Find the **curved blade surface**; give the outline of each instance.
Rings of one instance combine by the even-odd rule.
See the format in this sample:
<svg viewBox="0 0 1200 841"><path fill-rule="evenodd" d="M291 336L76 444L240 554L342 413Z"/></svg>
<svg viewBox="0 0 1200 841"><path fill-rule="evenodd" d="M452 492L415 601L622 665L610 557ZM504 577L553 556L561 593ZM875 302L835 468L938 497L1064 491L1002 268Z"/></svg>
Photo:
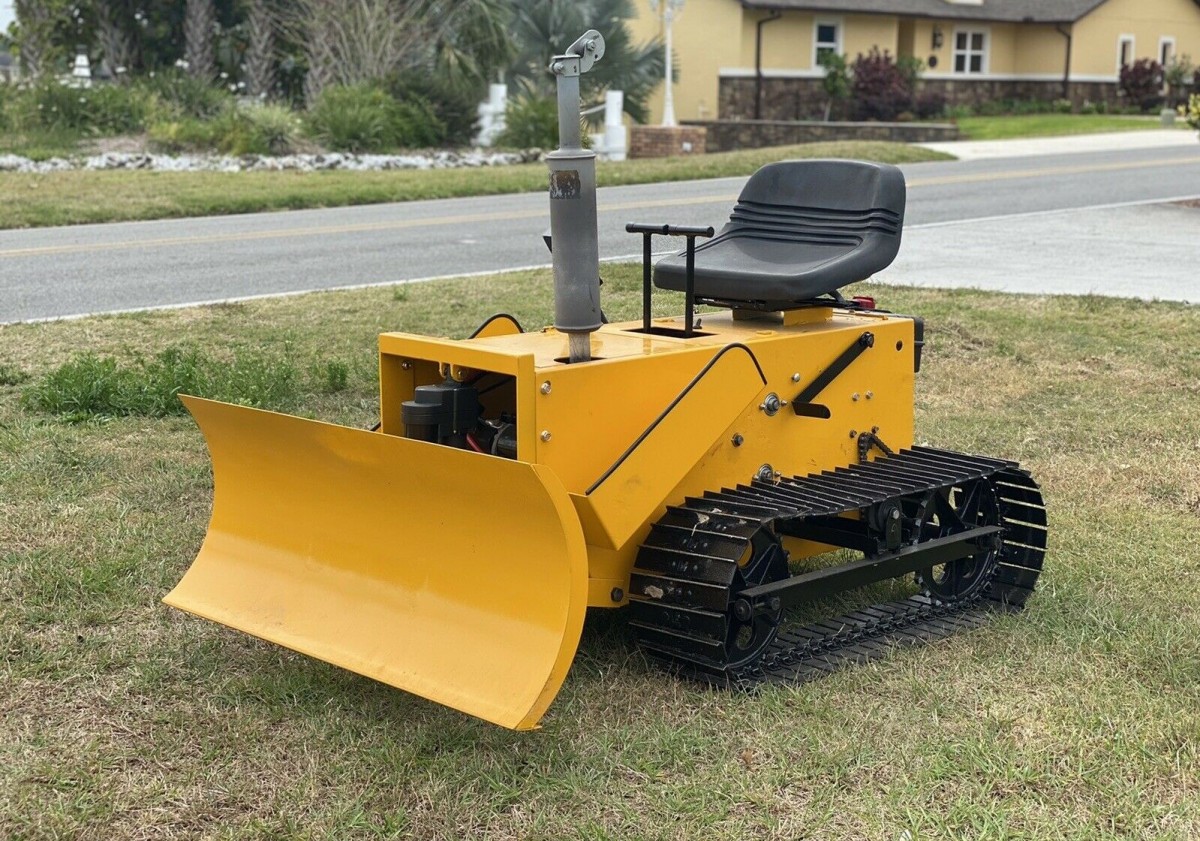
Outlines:
<svg viewBox="0 0 1200 841"><path fill-rule="evenodd" d="M214 470L214 502L209 531L193 564L165 603L381 681L505 727L524 730L534 727L557 693L573 659L582 628L587 596L587 557L581 529L566 491L553 473L543 467L416 441L196 398L184 398L207 440Z"/></svg>

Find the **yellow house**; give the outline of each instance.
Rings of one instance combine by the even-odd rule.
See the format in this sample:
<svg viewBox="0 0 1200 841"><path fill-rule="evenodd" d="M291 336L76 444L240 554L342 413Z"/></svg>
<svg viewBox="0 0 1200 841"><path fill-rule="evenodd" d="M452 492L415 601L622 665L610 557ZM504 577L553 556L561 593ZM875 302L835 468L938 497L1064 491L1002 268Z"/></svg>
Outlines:
<svg viewBox="0 0 1200 841"><path fill-rule="evenodd" d="M686 0L674 15L673 39L679 70L674 96L676 114L680 120L747 119L791 120L815 117L822 104L820 54L831 50L853 58L875 46L896 56L913 56L924 62L924 88L943 91L952 103L1004 98L1115 101L1120 67L1142 57L1165 63L1174 56L1188 55L1200 61L1200 0ZM639 16L631 25L637 39L663 35L662 13L667 1L636 0ZM656 120L662 110L662 88L650 106Z"/></svg>

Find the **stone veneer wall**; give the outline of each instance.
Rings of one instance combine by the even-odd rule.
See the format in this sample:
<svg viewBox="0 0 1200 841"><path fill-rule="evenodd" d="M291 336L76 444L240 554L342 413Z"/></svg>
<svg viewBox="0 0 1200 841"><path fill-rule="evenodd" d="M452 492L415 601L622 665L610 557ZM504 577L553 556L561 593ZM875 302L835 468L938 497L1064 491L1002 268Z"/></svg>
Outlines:
<svg viewBox="0 0 1200 841"><path fill-rule="evenodd" d="M700 121L687 121L686 125L703 126L707 131L707 147L709 152L716 152L834 140L885 140L903 142L929 142L955 140L960 135L955 124L914 122L903 123L737 120Z"/></svg>
<svg viewBox="0 0 1200 841"><path fill-rule="evenodd" d="M703 155L707 149L705 128L693 125L685 125L676 127L654 126L633 126L630 131L630 137L627 157L631 159L678 156L685 155Z"/></svg>
<svg viewBox="0 0 1200 841"><path fill-rule="evenodd" d="M920 91L936 91L945 95L949 105L973 105L996 100L1035 100L1052 101L1062 98L1062 84L1058 81L943 79L922 79L919 84ZM777 121L818 120L824 117L825 99L819 78L763 78L760 119ZM756 79L740 77L722 77L719 82L718 113L721 119L753 119L755 113ZM1071 82L1068 97L1076 108L1087 101L1094 103L1120 104L1117 83L1089 82Z"/></svg>

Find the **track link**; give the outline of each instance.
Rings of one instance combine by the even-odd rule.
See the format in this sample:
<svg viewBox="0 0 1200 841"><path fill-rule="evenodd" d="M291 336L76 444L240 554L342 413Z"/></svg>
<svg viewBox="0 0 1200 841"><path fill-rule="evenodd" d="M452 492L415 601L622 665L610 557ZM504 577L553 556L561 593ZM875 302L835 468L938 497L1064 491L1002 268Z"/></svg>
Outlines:
<svg viewBox="0 0 1200 841"><path fill-rule="evenodd" d="M752 483L710 492L668 509L641 546L630 584L631 624L640 645L674 671L714 684L747 688L766 683L799 683L819 677L845 665L874 659L897 647L942 638L985 622L996 611L1019 610L1034 590L1046 549L1046 515L1040 490L1030 474L1012 462L916 446L872 461L811 475ZM814 518L829 518L892 501L910 499L985 479L995 492L1003 538L988 585L970 598L943 601L926 594L880 604L798 627L780 628L770 641L742 660L727 656L732 606L757 536L783 525L792 528Z"/></svg>

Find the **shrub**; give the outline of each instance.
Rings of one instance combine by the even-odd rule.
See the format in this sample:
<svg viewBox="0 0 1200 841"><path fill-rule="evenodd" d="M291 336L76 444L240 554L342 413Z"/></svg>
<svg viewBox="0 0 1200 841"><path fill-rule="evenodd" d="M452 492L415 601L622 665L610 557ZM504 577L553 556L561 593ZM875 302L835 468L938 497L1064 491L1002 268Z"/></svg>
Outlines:
<svg viewBox="0 0 1200 841"><path fill-rule="evenodd" d="M418 99L428 103L443 127L443 135L435 143L462 146L472 143L478 128L478 104L483 95L474 85L455 84L438 75L410 71L388 79L386 90L396 101L403 102Z"/></svg>
<svg viewBox="0 0 1200 841"><path fill-rule="evenodd" d="M212 123L194 118L182 118L174 120L162 121L150 125L147 130L148 137L151 147L157 151L174 154L215 149L217 145L215 127Z"/></svg>
<svg viewBox="0 0 1200 841"><path fill-rule="evenodd" d="M233 96L224 89L187 74L181 70L173 68L149 75L138 80L135 85L157 97L170 118L191 117L206 119L215 117L233 105Z"/></svg>
<svg viewBox="0 0 1200 841"><path fill-rule="evenodd" d="M1181 102L1187 98L1189 89L1196 83L1197 69L1192 63L1189 55L1185 54L1178 56L1173 56L1163 70L1163 76L1173 102Z"/></svg>
<svg viewBox="0 0 1200 841"><path fill-rule="evenodd" d="M944 117L947 109L947 97L939 91L928 90L922 92L915 98L914 107L916 115L919 119L931 119Z"/></svg>
<svg viewBox="0 0 1200 841"><path fill-rule="evenodd" d="M16 127L17 119L16 111L21 101L19 88L15 84L0 83L0 131L6 131Z"/></svg>
<svg viewBox="0 0 1200 841"><path fill-rule="evenodd" d="M404 101L394 102L393 111L393 146L405 148L419 148L443 145L446 135L446 130L431 104L422 98L414 96Z"/></svg>
<svg viewBox="0 0 1200 841"><path fill-rule="evenodd" d="M856 119L890 121L895 119L899 113L910 110L912 106L912 94L903 69L899 67L887 51L881 53L878 48L873 48L868 55L858 54L852 66L852 96Z"/></svg>
<svg viewBox="0 0 1200 841"><path fill-rule="evenodd" d="M388 145L391 136L390 113L393 101L384 91L368 86L332 87L323 92L308 114L308 128L313 137L329 148L353 152L376 151Z"/></svg>
<svg viewBox="0 0 1200 841"><path fill-rule="evenodd" d="M156 150L171 153L205 151L216 151L232 155L255 154L286 154L295 151L300 137L301 121L288 107L273 105L247 105L228 108L214 119L204 120L188 117L154 123L148 129L149 142Z"/></svg>
<svg viewBox="0 0 1200 841"><path fill-rule="evenodd" d="M216 147L221 152L234 155L249 154L286 154L294 151L300 136L301 123L298 117L287 107L275 105L249 105L228 109L215 121Z"/></svg>
<svg viewBox="0 0 1200 841"><path fill-rule="evenodd" d="M850 94L850 79L848 63L845 56L834 51L829 51L822 55L819 62L824 71L824 75L822 79L822 90L826 98L824 117L827 122L832 118L835 107L841 104Z"/></svg>
<svg viewBox="0 0 1200 841"><path fill-rule="evenodd" d="M1191 94L1187 105L1181 105L1178 109L1179 115L1184 118L1189 126L1194 129L1200 130L1200 95L1196 94Z"/></svg>
<svg viewBox="0 0 1200 841"><path fill-rule="evenodd" d="M1162 65L1153 60L1144 58L1136 61L1131 65L1122 66L1119 79L1120 90L1125 95L1129 102L1143 112L1151 110L1162 103L1163 70Z"/></svg>
<svg viewBox="0 0 1200 841"><path fill-rule="evenodd" d="M308 129L311 135L331 149L354 152L380 151L393 148L438 145L446 131L429 104L416 96L404 102L398 102L382 89L373 85L357 85L346 87L333 87L324 91L308 115Z"/></svg>
<svg viewBox="0 0 1200 841"><path fill-rule="evenodd" d="M555 99L546 97L522 96L509 100L505 115L505 129L494 139L497 146L513 148L530 148L553 149L558 145L558 131L557 104Z"/></svg>
<svg viewBox="0 0 1200 841"><path fill-rule="evenodd" d="M51 129L71 129L94 135L114 134L139 131L143 129L156 104L155 95L134 86L100 85L90 88L77 88L50 82L31 88L27 104L32 124Z"/></svg>

